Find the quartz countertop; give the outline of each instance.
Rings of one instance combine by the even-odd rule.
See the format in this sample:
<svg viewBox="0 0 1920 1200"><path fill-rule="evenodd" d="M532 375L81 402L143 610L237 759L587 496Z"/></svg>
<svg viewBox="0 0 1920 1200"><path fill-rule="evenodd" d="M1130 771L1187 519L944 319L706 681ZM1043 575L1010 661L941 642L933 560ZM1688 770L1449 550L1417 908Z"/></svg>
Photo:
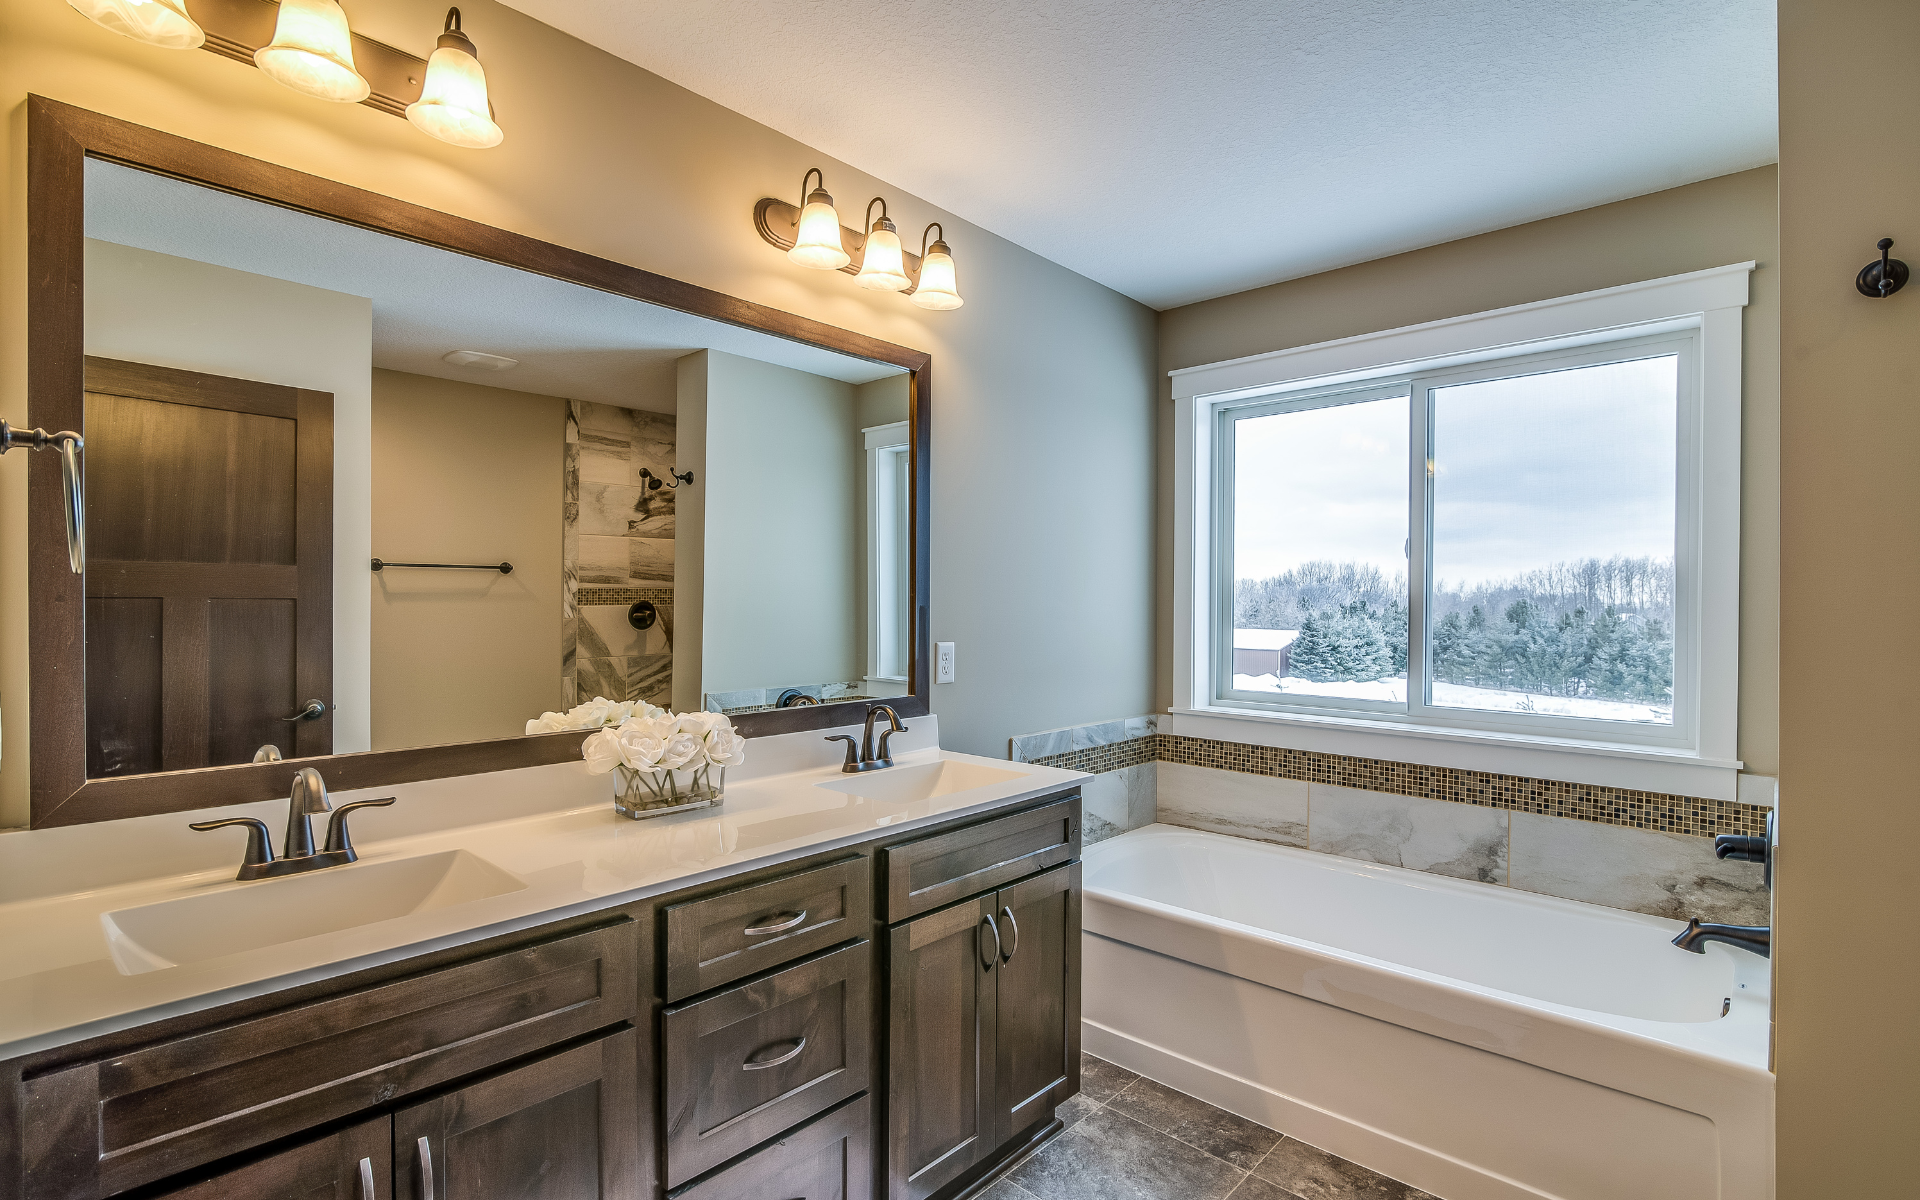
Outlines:
<svg viewBox="0 0 1920 1200"><path fill-rule="evenodd" d="M203 812L0 836L0 869L38 848L34 869L0 895L0 1058L10 1057L619 905L741 872L953 819L1003 808L1076 783L1083 773L940 751L936 746L896 755L896 770L947 761L990 768L1004 776L984 785L917 800L870 799L844 790L865 777L843 775L810 740L821 734L756 739L766 770L728 783L723 806L634 821L616 815L608 777L586 777L582 763L415 784L377 791L400 795L413 813L384 827L378 818L400 807L355 813L360 862L326 871L350 872L391 860L461 849L516 877L525 887L502 894L153 971L127 975L114 963L102 914L219 890L274 887L282 880L237 883L233 879L243 841L235 830L217 844L228 852L219 866L207 866L208 844L174 831ZM124 859L147 831L158 849L145 871L85 859L89 850ZM221 815L262 815L277 833L286 801L218 810ZM58 891L61 859L71 859L73 890ZM889 771L871 772L877 795ZM785 749L760 744L808 738ZM336 805L371 793L336 794Z"/></svg>

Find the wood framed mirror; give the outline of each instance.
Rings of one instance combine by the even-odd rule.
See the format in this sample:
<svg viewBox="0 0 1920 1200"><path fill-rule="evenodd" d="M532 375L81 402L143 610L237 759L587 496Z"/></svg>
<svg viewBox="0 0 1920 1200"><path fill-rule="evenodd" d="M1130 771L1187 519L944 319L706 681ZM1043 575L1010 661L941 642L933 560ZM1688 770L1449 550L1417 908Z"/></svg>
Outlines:
<svg viewBox="0 0 1920 1200"><path fill-rule="evenodd" d="M460 257L461 262L703 321L760 338L786 352L852 364L834 387L865 378L863 364L897 381L900 421L864 429L863 495L898 495L898 508L879 534L870 500L866 541L896 539L884 588L869 558L856 593L893 596L885 622L872 612L859 620L860 638L886 655L891 688L854 697L841 685L724 691L714 676L699 706L726 710L747 737L855 724L878 695L906 718L928 713L930 355L545 242L35 96L28 104L29 422L49 429L79 429L90 439L88 511L138 511L141 492L126 473L208 479L254 470L278 454L286 509L248 501L241 532L230 514L222 551L197 554L168 547L192 536L177 529L93 539L97 555L84 578L69 570L59 463L36 455L29 469L28 620L32 826L44 828L283 797L300 766L319 766L332 788L354 789L578 760L583 730L342 751L327 714L288 733L280 761L232 761L289 716L325 687L331 652L316 632L324 623L320 572L368 569L310 534L332 511L322 447L333 426L330 394L310 388L88 355L88 176L103 164L181 183L352 233ZM155 436L139 404L189 404L197 424ZM246 695L248 717L166 710L208 693ZM179 456L165 451L166 437L247 446L249 457ZM272 648L244 670L206 659L205 643ZM88 724L147 724L104 748ZM557 420L573 438L579 409L562 398ZM608 587L595 596L610 611L628 592ZM765 702L725 708L719 697L761 696ZM632 600L635 629L648 620L645 597ZM139 438L102 432L116 428L148 430ZM806 684L774 673L766 685ZM135 442L152 452L142 460L126 450ZM776 708L775 691L800 705ZM719 353L720 338L698 351Z"/></svg>

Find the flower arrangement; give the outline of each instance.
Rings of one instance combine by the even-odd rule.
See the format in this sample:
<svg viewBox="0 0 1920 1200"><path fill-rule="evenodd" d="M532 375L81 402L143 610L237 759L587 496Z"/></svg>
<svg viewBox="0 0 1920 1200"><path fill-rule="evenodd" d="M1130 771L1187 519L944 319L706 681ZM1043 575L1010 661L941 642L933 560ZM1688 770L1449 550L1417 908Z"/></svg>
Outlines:
<svg viewBox="0 0 1920 1200"><path fill-rule="evenodd" d="M746 741L723 713L703 712L675 713L640 702L618 723L605 722L584 741L582 749L588 771L597 774L616 772L620 778L615 811L634 819L680 809L719 805L724 793L725 768L744 763Z"/></svg>
<svg viewBox="0 0 1920 1200"><path fill-rule="evenodd" d="M617 726L627 722L637 711L650 715L664 711L643 701L616 702L597 696L591 700L577 705L565 713L545 712L539 717L528 721L525 730L527 735L588 729L597 729L610 725Z"/></svg>

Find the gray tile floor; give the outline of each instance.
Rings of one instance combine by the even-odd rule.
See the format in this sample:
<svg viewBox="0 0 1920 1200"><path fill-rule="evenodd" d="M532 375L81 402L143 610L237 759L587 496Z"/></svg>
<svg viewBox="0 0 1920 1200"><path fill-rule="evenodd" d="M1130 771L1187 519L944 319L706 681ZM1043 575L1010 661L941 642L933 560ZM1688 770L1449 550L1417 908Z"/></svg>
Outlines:
<svg viewBox="0 0 1920 1200"><path fill-rule="evenodd" d="M1392 1180L1088 1054L1082 1059L1082 1092L1057 1110L1068 1129L1018 1165L980 1196L980 1200L1229 1200L1439 1200L1427 1193Z"/></svg>

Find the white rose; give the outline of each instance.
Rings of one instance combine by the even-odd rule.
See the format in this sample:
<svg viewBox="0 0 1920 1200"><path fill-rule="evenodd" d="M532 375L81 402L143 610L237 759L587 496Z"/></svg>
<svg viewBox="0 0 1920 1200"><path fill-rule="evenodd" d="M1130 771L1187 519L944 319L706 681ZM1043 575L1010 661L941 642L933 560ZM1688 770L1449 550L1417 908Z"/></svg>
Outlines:
<svg viewBox="0 0 1920 1200"><path fill-rule="evenodd" d="M572 728L592 729L618 723L625 718L617 715L619 706L603 697L596 697L591 700L575 707L569 715L573 722Z"/></svg>
<svg viewBox="0 0 1920 1200"><path fill-rule="evenodd" d="M538 718L529 720L526 724L526 735L565 731L570 728L567 715L561 712L545 712Z"/></svg>
<svg viewBox="0 0 1920 1200"><path fill-rule="evenodd" d="M692 711L679 714L677 721L677 730L689 733L702 738L719 723L728 721L724 714L701 711Z"/></svg>
<svg viewBox="0 0 1920 1200"><path fill-rule="evenodd" d="M627 724L642 728L664 742L679 730L678 721L673 713L663 710L659 710L644 717L637 715L630 719Z"/></svg>
<svg viewBox="0 0 1920 1200"><path fill-rule="evenodd" d="M694 734L679 731L671 733L666 739L664 751L658 765L664 768L679 768L691 765L702 765L703 749L701 739Z"/></svg>
<svg viewBox="0 0 1920 1200"><path fill-rule="evenodd" d="M707 758L715 765L724 767L737 766L744 762L746 745L746 739L740 736L729 723L715 728L708 733L705 742Z"/></svg>
<svg viewBox="0 0 1920 1200"><path fill-rule="evenodd" d="M583 756L590 774L606 774L622 763L621 748L616 736L612 731L604 729L585 738L582 747Z"/></svg>
<svg viewBox="0 0 1920 1200"><path fill-rule="evenodd" d="M665 743L647 731L628 724L613 733L622 762L627 766L637 770L650 770L659 766L666 749Z"/></svg>
<svg viewBox="0 0 1920 1200"><path fill-rule="evenodd" d="M664 713L668 711L645 701L635 701L631 715L646 718L650 718Z"/></svg>

